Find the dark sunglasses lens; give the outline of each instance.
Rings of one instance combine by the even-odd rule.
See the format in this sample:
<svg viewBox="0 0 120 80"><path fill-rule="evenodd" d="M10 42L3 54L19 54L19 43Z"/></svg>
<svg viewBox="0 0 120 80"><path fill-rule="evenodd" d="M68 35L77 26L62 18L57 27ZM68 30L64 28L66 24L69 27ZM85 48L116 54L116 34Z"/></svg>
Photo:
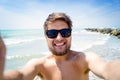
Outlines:
<svg viewBox="0 0 120 80"><path fill-rule="evenodd" d="M56 38L59 32L61 32L59 33L63 36L61 37L67 37L71 36L71 33L72 29L64 29L60 30L47 30L46 32L46 36L47 34L48 38Z"/></svg>
<svg viewBox="0 0 120 80"><path fill-rule="evenodd" d="M47 30L46 33L49 39L50 38L56 38L58 33L58 31L56 30Z"/></svg>
<svg viewBox="0 0 120 80"><path fill-rule="evenodd" d="M71 29L62 29L60 32L62 36L63 37L67 37L71 36Z"/></svg>

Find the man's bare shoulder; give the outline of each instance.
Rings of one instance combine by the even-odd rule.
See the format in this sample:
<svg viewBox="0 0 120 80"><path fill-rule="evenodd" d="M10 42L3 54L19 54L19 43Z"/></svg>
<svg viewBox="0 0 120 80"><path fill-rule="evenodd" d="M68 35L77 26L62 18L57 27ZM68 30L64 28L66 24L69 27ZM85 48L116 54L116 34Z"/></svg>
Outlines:
<svg viewBox="0 0 120 80"><path fill-rule="evenodd" d="M86 64L86 59L85 61L86 57L84 52L72 51L71 52L70 57L72 58L70 59L76 61L80 63L81 62L85 62Z"/></svg>
<svg viewBox="0 0 120 80"><path fill-rule="evenodd" d="M85 52L87 51L82 52L72 51L74 56L71 56L75 59L77 59L77 61L86 63L96 60L100 60L102 58L98 57L100 56L93 52Z"/></svg>
<svg viewBox="0 0 120 80"><path fill-rule="evenodd" d="M89 71L88 67L88 63L86 59L85 53L83 52L73 51L74 56L73 57L72 59L74 63L76 63L79 68L80 69L84 71L85 73Z"/></svg>
<svg viewBox="0 0 120 80"><path fill-rule="evenodd" d="M90 52L84 52L84 54L86 58L86 60L89 60L87 61L92 60L101 60L100 54L99 56L97 53L93 52L88 51Z"/></svg>
<svg viewBox="0 0 120 80"><path fill-rule="evenodd" d="M85 56L84 52L72 51L71 50L71 55L74 59L74 57L77 58L84 58Z"/></svg>
<svg viewBox="0 0 120 80"><path fill-rule="evenodd" d="M90 51L84 51L84 54L87 55L95 55L97 53Z"/></svg>

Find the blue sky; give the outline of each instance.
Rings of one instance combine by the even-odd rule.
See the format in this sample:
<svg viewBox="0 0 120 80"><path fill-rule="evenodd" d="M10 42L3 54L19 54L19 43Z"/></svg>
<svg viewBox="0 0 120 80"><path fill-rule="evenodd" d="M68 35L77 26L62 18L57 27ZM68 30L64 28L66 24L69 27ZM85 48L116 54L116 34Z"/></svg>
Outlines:
<svg viewBox="0 0 120 80"><path fill-rule="evenodd" d="M30 28L42 28L45 20L48 15L53 12L64 12L70 16L73 22L73 26L78 27L120 27L120 0L0 0L0 29L5 28L9 29Z"/></svg>

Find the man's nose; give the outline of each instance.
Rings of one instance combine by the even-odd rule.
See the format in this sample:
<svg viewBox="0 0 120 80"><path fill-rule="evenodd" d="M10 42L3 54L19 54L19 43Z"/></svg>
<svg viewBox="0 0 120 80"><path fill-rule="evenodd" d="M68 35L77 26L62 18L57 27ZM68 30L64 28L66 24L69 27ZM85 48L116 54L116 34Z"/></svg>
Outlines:
<svg viewBox="0 0 120 80"><path fill-rule="evenodd" d="M60 32L59 32L56 38L58 40L62 40L63 38Z"/></svg>

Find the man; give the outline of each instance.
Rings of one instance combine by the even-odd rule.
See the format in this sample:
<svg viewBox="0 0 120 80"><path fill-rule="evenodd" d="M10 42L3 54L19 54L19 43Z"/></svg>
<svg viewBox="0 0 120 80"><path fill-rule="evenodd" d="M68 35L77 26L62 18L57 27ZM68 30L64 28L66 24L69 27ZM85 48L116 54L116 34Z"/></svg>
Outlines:
<svg viewBox="0 0 120 80"><path fill-rule="evenodd" d="M3 75L3 76L2 75L2 71L4 63L4 58L0 59L3 61L0 68L1 68L0 70L1 74L0 77L2 77L3 77L3 80L33 80L36 75L40 76L43 80L89 80L89 75L88 77L89 71L91 71L98 76L104 79L109 80L120 80L120 60L114 60L110 62L106 62L99 57L99 56L94 53L90 52L78 52L71 50L70 51L71 44L72 22L69 16L64 13L53 13L49 15L44 24L44 31L46 39L49 49L51 52L51 54L40 59L34 59L28 62L22 69L18 70L13 70L5 71ZM4 56L5 54L5 50L3 53L1 49L0 52L1 56ZM2 41L1 43L3 44ZM3 45L2 47L4 47Z"/></svg>

